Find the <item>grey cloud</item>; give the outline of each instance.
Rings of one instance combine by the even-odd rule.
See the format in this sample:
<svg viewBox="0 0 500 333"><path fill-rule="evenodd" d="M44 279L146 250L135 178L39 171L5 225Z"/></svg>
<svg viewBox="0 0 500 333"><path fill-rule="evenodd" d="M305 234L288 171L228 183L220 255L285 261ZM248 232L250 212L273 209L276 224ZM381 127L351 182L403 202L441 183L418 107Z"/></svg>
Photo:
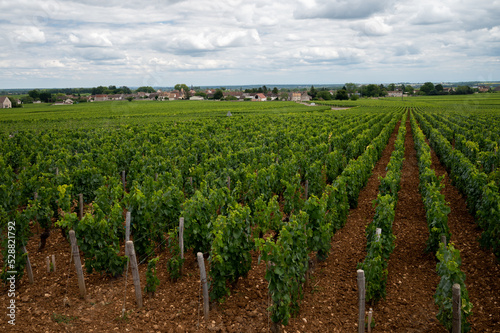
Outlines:
<svg viewBox="0 0 500 333"><path fill-rule="evenodd" d="M418 25L430 25L444 23L453 21L455 17L449 7L439 4L428 5L422 6L414 17L409 21L412 23Z"/></svg>
<svg viewBox="0 0 500 333"><path fill-rule="evenodd" d="M406 42L399 45L395 46L394 51L394 55L399 57L403 56L414 55L420 54L420 49L412 43L410 43Z"/></svg>
<svg viewBox="0 0 500 333"><path fill-rule="evenodd" d="M300 19L312 19L316 18L335 19L349 19L366 18L380 12L384 12L388 6L389 6L395 1L385 0L356 0L352 1L346 0L338 0L334 1L322 0L318 0L315 6L311 7L298 7L294 13L295 18Z"/></svg>
<svg viewBox="0 0 500 333"><path fill-rule="evenodd" d="M219 51L226 48L239 47L255 44L260 44L261 42L259 34L254 28L249 30L236 30L228 31L204 32L196 34L187 32L173 36L172 39L167 39L164 44L159 45L160 50L172 52L176 54L189 54L195 56L199 56L207 52Z"/></svg>
<svg viewBox="0 0 500 333"><path fill-rule="evenodd" d="M84 59L94 61L107 61L123 59L123 53L110 48L102 48L88 47L90 48L80 49L76 54Z"/></svg>

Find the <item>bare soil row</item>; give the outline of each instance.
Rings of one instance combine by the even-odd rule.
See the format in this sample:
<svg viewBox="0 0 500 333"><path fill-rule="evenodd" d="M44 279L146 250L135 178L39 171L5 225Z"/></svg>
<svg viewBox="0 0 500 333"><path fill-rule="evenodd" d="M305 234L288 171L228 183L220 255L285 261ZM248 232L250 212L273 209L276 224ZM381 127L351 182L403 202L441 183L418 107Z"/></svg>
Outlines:
<svg viewBox="0 0 500 333"><path fill-rule="evenodd" d="M151 298L145 297L143 309L136 309L133 285L130 276L113 279L94 274L86 275L88 298L80 299L74 265L70 260L70 246L59 233L53 233L42 253L37 252L39 238L35 234L27 246L34 269L36 284L30 285L25 277L18 288L16 322L16 327L8 325L6 316L0 316L0 331L24 332L31 330L39 332L244 332L268 332L270 324L267 308L270 304L265 277L265 263L258 264L258 253L253 253L252 269L247 277L240 280L231 294L222 304L211 309L209 322L204 321L197 263L193 254L188 252L183 278L176 282L171 282L166 268L168 253L164 251L158 264L158 276L161 282L155 295ZM424 252L428 234L424 208L418 189L418 167L410 126L408 120L405 144L405 158L394 227L396 247L390 258L386 299L373 306L376 325L374 332L445 332L435 317L437 310L433 297L439 278L435 271L436 261L433 255ZM379 177L383 177L393 149L398 125L366 186L360 193L358 207L351 210L345 227L334 235L329 258L316 266L311 282L305 291L299 314L283 329L287 332L354 332L357 324L357 300L356 267L366 256L365 227L372 221L375 211L372 203L378 193ZM466 209L464 199L451 184L446 174L444 194L451 207L449 223L452 234L451 240L461 252L463 261L462 269L467 275L466 284L473 304L472 329L476 332L500 332L500 277L499 266L491 252L480 248L477 239L480 233ZM56 254L57 272L45 273L45 256ZM433 154L433 165L439 175L447 173ZM1 307L9 301L5 289L0 295ZM146 264L140 266L141 281L145 281ZM69 307L62 302L66 296L70 302ZM124 306L126 317L121 316Z"/></svg>

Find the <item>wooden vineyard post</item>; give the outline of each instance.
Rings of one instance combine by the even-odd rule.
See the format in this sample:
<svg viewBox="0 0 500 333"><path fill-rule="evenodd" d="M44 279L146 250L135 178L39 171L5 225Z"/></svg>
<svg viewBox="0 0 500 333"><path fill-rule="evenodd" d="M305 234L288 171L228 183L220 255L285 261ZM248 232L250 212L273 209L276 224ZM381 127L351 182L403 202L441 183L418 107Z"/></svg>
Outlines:
<svg viewBox="0 0 500 333"><path fill-rule="evenodd" d="M204 260L202 252L198 252L197 255L197 259L200 270L200 278L203 290L204 307L204 314L205 320L209 320L209 298L208 291L206 274Z"/></svg>
<svg viewBox="0 0 500 333"><path fill-rule="evenodd" d="M193 178L191 177L189 177L189 179L191 187L193 187Z"/></svg>
<svg viewBox="0 0 500 333"><path fill-rule="evenodd" d="M48 255L46 258L47 273L50 273L51 272L50 265L50 260Z"/></svg>
<svg viewBox="0 0 500 333"><path fill-rule="evenodd" d="M55 170L55 175L58 176L59 174L59 170L57 166Z"/></svg>
<svg viewBox="0 0 500 333"><path fill-rule="evenodd" d="M308 198L308 190L309 184L307 179L305 182L305 200L309 199Z"/></svg>
<svg viewBox="0 0 500 333"><path fill-rule="evenodd" d="M229 175L227 178L227 186L230 191L231 189L231 180Z"/></svg>
<svg viewBox="0 0 500 333"><path fill-rule="evenodd" d="M85 284L82 267L80 257L79 250L76 239L75 232L74 230L70 230L69 233L71 244L72 253L75 265L76 272L78 277L78 283L81 297L84 298L86 294L86 289Z"/></svg>
<svg viewBox="0 0 500 333"><path fill-rule="evenodd" d="M376 228L376 240L377 242L380 241L381 235L381 228Z"/></svg>
<svg viewBox="0 0 500 333"><path fill-rule="evenodd" d="M135 290L136 300L137 304L139 308L142 308L142 294L140 282L140 278L138 268L136 256L134 247L133 242L129 240L129 241L126 242L126 254L129 258L130 265L132 273Z"/></svg>
<svg viewBox="0 0 500 333"><path fill-rule="evenodd" d="M444 245L445 247L447 246L447 242L446 237L445 235L441 235L441 241Z"/></svg>
<svg viewBox="0 0 500 333"><path fill-rule="evenodd" d="M32 268L30 261L28 252L27 251L25 246L23 246L23 253L27 254L26 255L26 268L28 276L29 281L30 283L34 283L33 273Z"/></svg>
<svg viewBox="0 0 500 333"><path fill-rule="evenodd" d="M83 217L83 195L81 192L79 195L79 219L81 220Z"/></svg>
<svg viewBox="0 0 500 333"><path fill-rule="evenodd" d="M371 331L371 324L373 316L373 311L371 307L368 313L367 324L368 329L368 333L371 333L372 329Z"/></svg>
<svg viewBox="0 0 500 333"><path fill-rule="evenodd" d="M126 229L125 240L126 242L130 240L130 232L131 216L131 212L127 212L126 215Z"/></svg>
<svg viewBox="0 0 500 333"><path fill-rule="evenodd" d="M124 192L126 192L126 176L125 171L122 171L122 181Z"/></svg>
<svg viewBox="0 0 500 333"><path fill-rule="evenodd" d="M460 285L456 283L455 283L452 288L453 317L452 322L452 333L461 333L461 294Z"/></svg>
<svg viewBox="0 0 500 333"><path fill-rule="evenodd" d="M365 330L365 278L364 271L360 269L361 270L357 270L357 276L358 292L359 298L358 296L359 303L358 301L359 306L358 327L358 333L363 333Z"/></svg>
<svg viewBox="0 0 500 333"><path fill-rule="evenodd" d="M130 232L131 216L131 212L127 211L126 216L126 221L125 238L125 245L130 239ZM125 246L125 255L128 256L128 248L129 247Z"/></svg>
<svg viewBox="0 0 500 333"><path fill-rule="evenodd" d="M158 173L155 173L155 181L158 181Z"/></svg>
<svg viewBox="0 0 500 333"><path fill-rule="evenodd" d="M35 192L33 194L34 201L36 202L38 198L38 194L39 193ZM37 229L37 234L39 234L39 223L36 223ZM35 220L37 221L36 217Z"/></svg>
<svg viewBox="0 0 500 333"><path fill-rule="evenodd" d="M52 260L52 264L53 272L56 272L56 267L55 256L53 253L51 258Z"/></svg>
<svg viewBox="0 0 500 333"><path fill-rule="evenodd" d="M179 242L180 254L181 260L184 259L184 217L180 217L179 222ZM180 275L182 275L183 265L182 263L180 270Z"/></svg>

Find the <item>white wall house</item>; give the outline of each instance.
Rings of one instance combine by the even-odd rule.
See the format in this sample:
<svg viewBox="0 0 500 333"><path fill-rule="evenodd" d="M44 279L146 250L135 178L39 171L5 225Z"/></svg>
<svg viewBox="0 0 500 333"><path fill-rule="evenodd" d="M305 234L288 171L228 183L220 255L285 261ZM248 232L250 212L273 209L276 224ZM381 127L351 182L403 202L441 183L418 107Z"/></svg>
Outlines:
<svg viewBox="0 0 500 333"><path fill-rule="evenodd" d="M12 104L9 98L5 96L1 96L3 97L0 97L0 108L12 108Z"/></svg>

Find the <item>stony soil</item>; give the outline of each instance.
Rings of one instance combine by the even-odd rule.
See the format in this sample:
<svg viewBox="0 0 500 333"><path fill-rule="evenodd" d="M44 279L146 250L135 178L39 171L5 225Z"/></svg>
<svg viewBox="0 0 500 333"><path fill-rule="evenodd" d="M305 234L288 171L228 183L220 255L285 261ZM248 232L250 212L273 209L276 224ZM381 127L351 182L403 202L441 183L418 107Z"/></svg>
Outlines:
<svg viewBox="0 0 500 333"><path fill-rule="evenodd" d="M34 270L35 284L30 285L25 276L17 289L16 307L16 326L7 325L7 316L0 316L0 332L111 332L269 332L270 322L266 309L269 305L264 263L257 264L258 253L253 253L253 265L248 277L240 280L231 294L223 304L211 308L209 320L204 322L198 268L194 255L188 252L183 278L176 282L171 282L166 268L167 252L162 252L157 272L161 283L154 297L144 296L144 308L136 309L134 289L130 276L113 279L94 274L86 275L87 298L80 299L74 265L70 260L70 246L58 231L52 233L43 252L37 252L38 243L37 230L33 228L34 234L27 247ZM411 132L407 121L406 153L394 227L396 247L390 259L386 299L372 306L376 325L373 332L445 332L435 317L437 310L432 298L439 279L435 272L436 262L433 256L424 252L428 234L424 209L418 189L418 170ZM378 193L378 176L384 176L397 133L397 127L382 157L377 164L367 185L360 194L358 207L350 212L346 226L333 236L330 257L316 267L302 303L300 312L283 330L287 332L357 332L357 300L356 265L364 260L366 241L364 230L375 214L372 204ZM471 321L473 332L500 332L500 278L499 265L490 251L481 249L476 239L480 233L466 209L464 200L452 185L446 174L444 194L451 207L449 223L452 234L451 240L461 252L468 291L474 307ZM46 273L45 256L56 255L57 272ZM0 291L0 303L4 309L9 301L6 290ZM447 173L434 155L433 162L438 175ZM145 281L146 264L140 266L141 282ZM69 307L62 302L66 296L69 301ZM126 315L122 316L123 307Z"/></svg>

